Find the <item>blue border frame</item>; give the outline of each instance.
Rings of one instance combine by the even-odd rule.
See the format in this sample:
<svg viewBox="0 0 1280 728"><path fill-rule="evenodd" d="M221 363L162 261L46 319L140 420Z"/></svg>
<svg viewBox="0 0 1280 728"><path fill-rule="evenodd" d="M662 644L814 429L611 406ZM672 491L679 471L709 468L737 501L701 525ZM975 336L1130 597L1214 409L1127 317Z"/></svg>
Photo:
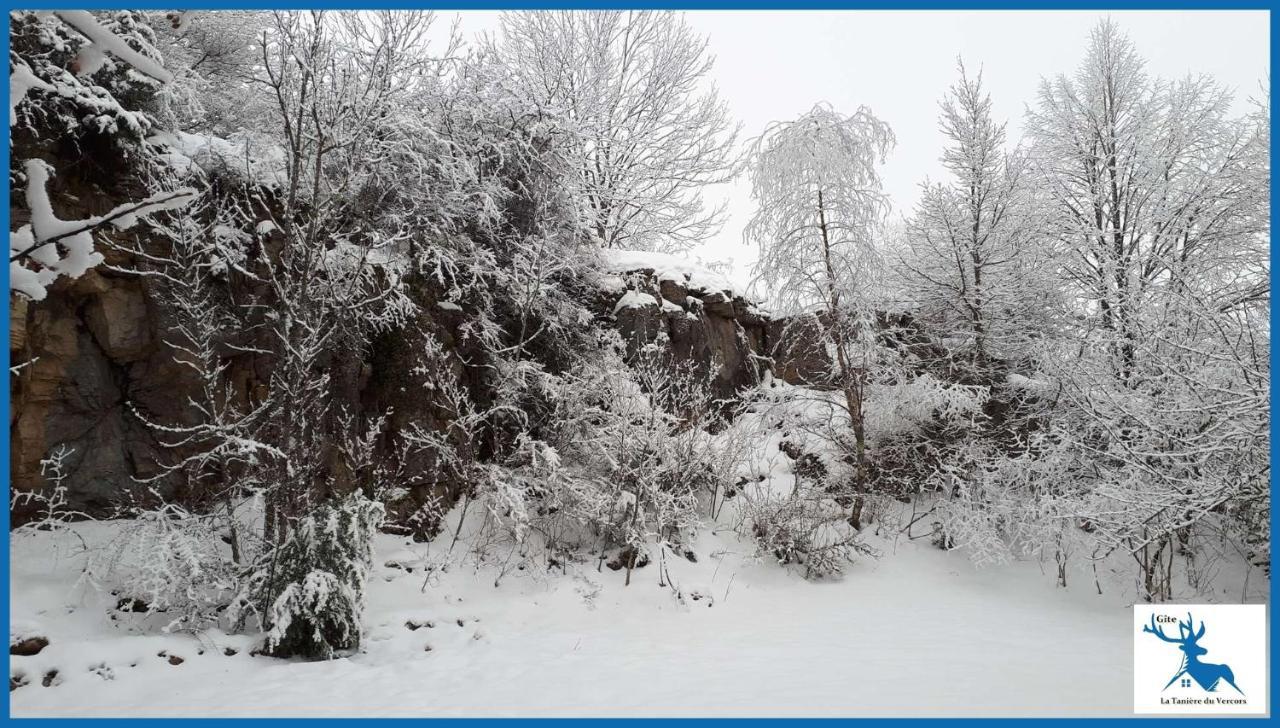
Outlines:
<svg viewBox="0 0 1280 728"><path fill-rule="evenodd" d="M430 8L445 11L467 10L616 8L621 9L735 10L1065 10L1094 11L1153 10L1270 10L1271 75L1277 65L1276 29L1280 28L1280 0L1101 0L959 0L800 0L790 3L774 0L426 0L415 2L377 0L364 4L334 0L279 0L275 2L201 0L184 8L195 10L230 9L312 8L353 9L364 7L397 9ZM1149 717L1136 716L1119 718L630 718L392 718L388 719L332 718L318 720L364 723L420 720L443 726L487 726L520 722L546 725L565 723L592 726L623 722L634 725L704 726L755 725L783 726L815 721L886 726L893 723L936 724L953 721L968 723L997 720L1012 725L1049 721L1061 724L1114 724L1139 718L1159 724L1193 719L1197 725L1223 726L1241 720L1275 720L1267 717L1196 718L1188 716ZM308 725L316 718L177 718L11 718L8 693L4 694L4 723L77 724L91 721L93 725L129 727L139 721L185 720L207 725L236 724ZM5 0L5 10L85 8L90 9L170 9L183 3L144 0L137 2L46 2L17 3ZM1273 574L1268 607L1269 658L1275 657L1277 644L1272 608L1280 591ZM4 598L0 611L7 624L9 620L9 543L6 539L0 572L4 577ZM1268 662L1272 714L1278 683L1273 658ZM1274 464L1280 451L1274 419L1271 424L1271 460ZM1277 209L1276 174L1272 167L1271 214ZM0 148L0 165L8 169L10 150L7 144ZM7 386L0 393L0 405L8 413L10 392ZM10 446L8 432L0 445L5 461L9 462ZM1274 410L1277 375L1273 367L1271 375L1271 405ZM9 528L9 510L4 508L0 520L7 532ZM10 271L4 266L0 276L7 291ZM1275 328L1277 313L1273 299L1270 314L1271 328ZM1272 533L1280 520L1273 505L1271 516ZM1270 259L1273 269L1280 256L1273 244ZM9 34L5 33L0 45L8 56ZM1278 481L1273 469L1270 489L1275 496ZM1273 136L1271 144L1272 161L1280 147ZM1273 337L1271 347L1273 362L1280 346ZM10 364L7 346L1 355L6 370ZM5 315L2 327L7 340L10 319ZM9 214L7 205L0 214L7 227ZM1273 120L1277 106L1273 96L1270 109ZM1271 555L1274 563L1277 547L1273 537ZM9 89L4 87L0 94L7 102ZM2 477L8 490L9 470Z"/></svg>

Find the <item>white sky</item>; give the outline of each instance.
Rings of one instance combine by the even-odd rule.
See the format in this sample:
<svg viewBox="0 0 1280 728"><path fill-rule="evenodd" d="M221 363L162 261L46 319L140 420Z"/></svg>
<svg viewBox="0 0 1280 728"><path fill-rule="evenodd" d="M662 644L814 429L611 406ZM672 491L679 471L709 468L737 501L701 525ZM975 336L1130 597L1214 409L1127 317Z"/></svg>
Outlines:
<svg viewBox="0 0 1280 728"><path fill-rule="evenodd" d="M686 13L691 26L709 38L710 51L716 56L713 78L732 115L743 124L742 139L758 135L771 121L794 118L822 100L847 113L864 104L893 127L898 143L883 169L885 187L894 202L896 217L908 212L916 200L919 183L931 176L941 178L938 160L944 141L937 129L937 102L957 77L955 61L961 55L972 73L981 67L996 119L1007 121L1010 142L1019 140L1025 106L1034 101L1040 77L1073 72L1082 58L1091 27L1104 15L1111 15L1132 38L1152 75L1170 77L1207 72L1235 91L1239 110L1269 77L1269 20L1267 11L868 11L698 11ZM727 198L729 219L722 232L692 254L705 260L733 259L733 278L745 283L757 252L742 243L741 230L754 210L745 179L708 192L708 204ZM464 35L496 30L498 12L458 12Z"/></svg>

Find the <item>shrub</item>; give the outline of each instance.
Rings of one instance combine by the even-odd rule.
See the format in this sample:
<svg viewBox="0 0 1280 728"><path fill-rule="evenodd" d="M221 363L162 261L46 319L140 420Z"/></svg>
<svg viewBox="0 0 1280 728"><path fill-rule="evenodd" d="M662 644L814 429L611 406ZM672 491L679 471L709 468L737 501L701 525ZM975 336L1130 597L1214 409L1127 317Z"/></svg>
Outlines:
<svg viewBox="0 0 1280 728"><path fill-rule="evenodd" d="M365 584L373 560L372 539L384 516L383 506L356 492L336 504L323 504L312 513L297 520L283 542L253 567L234 606L236 624L241 627L249 616L255 613L266 632L265 653L279 657L301 656L310 659L331 659L336 652L358 648L361 636L360 621L365 605Z"/></svg>

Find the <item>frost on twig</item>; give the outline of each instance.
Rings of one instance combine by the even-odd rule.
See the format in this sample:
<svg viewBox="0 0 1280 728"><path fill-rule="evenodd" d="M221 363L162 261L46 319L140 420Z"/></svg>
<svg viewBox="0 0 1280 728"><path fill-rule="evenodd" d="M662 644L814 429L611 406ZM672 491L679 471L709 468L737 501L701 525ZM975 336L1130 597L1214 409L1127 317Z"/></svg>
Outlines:
<svg viewBox="0 0 1280 728"><path fill-rule="evenodd" d="M87 518L83 512L69 510L65 480L70 474L67 461L76 451L62 443L51 450L40 462L41 473L51 486L40 490L12 490L10 496L10 513L24 509L34 513L32 518L21 526L20 530L50 531L59 528L68 521Z"/></svg>

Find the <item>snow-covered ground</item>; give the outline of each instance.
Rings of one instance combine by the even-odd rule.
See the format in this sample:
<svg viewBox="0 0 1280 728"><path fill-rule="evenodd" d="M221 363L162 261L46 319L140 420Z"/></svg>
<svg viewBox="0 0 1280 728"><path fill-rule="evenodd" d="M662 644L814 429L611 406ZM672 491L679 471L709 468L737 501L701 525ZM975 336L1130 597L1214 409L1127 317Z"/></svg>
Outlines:
<svg viewBox="0 0 1280 728"><path fill-rule="evenodd" d="M895 715L1123 715L1131 713L1131 617L1121 588L1099 596L1091 579L1063 591L1032 562L977 570L959 553L943 553L921 540L876 541L884 556L858 562L841 581L810 583L782 567L750 559L750 549L731 535L708 533L695 546L696 561L666 560L671 586L659 586L659 562L637 571L629 588L622 573L584 563L568 570L512 569L499 580L499 567L471 568L445 556L441 545L407 544L398 537L381 535L362 651L349 658L312 664L250 655L252 638L218 633L197 636L141 634L142 615L114 611L117 597L73 585L79 565L80 538L68 533L15 536L12 543L12 635L41 634L51 643L36 656L11 658L11 673L27 683L10 693L14 716L251 716L606 715L610 716ZM77 527L91 544L111 529L111 523ZM446 563L454 567L425 574L424 565Z"/></svg>

